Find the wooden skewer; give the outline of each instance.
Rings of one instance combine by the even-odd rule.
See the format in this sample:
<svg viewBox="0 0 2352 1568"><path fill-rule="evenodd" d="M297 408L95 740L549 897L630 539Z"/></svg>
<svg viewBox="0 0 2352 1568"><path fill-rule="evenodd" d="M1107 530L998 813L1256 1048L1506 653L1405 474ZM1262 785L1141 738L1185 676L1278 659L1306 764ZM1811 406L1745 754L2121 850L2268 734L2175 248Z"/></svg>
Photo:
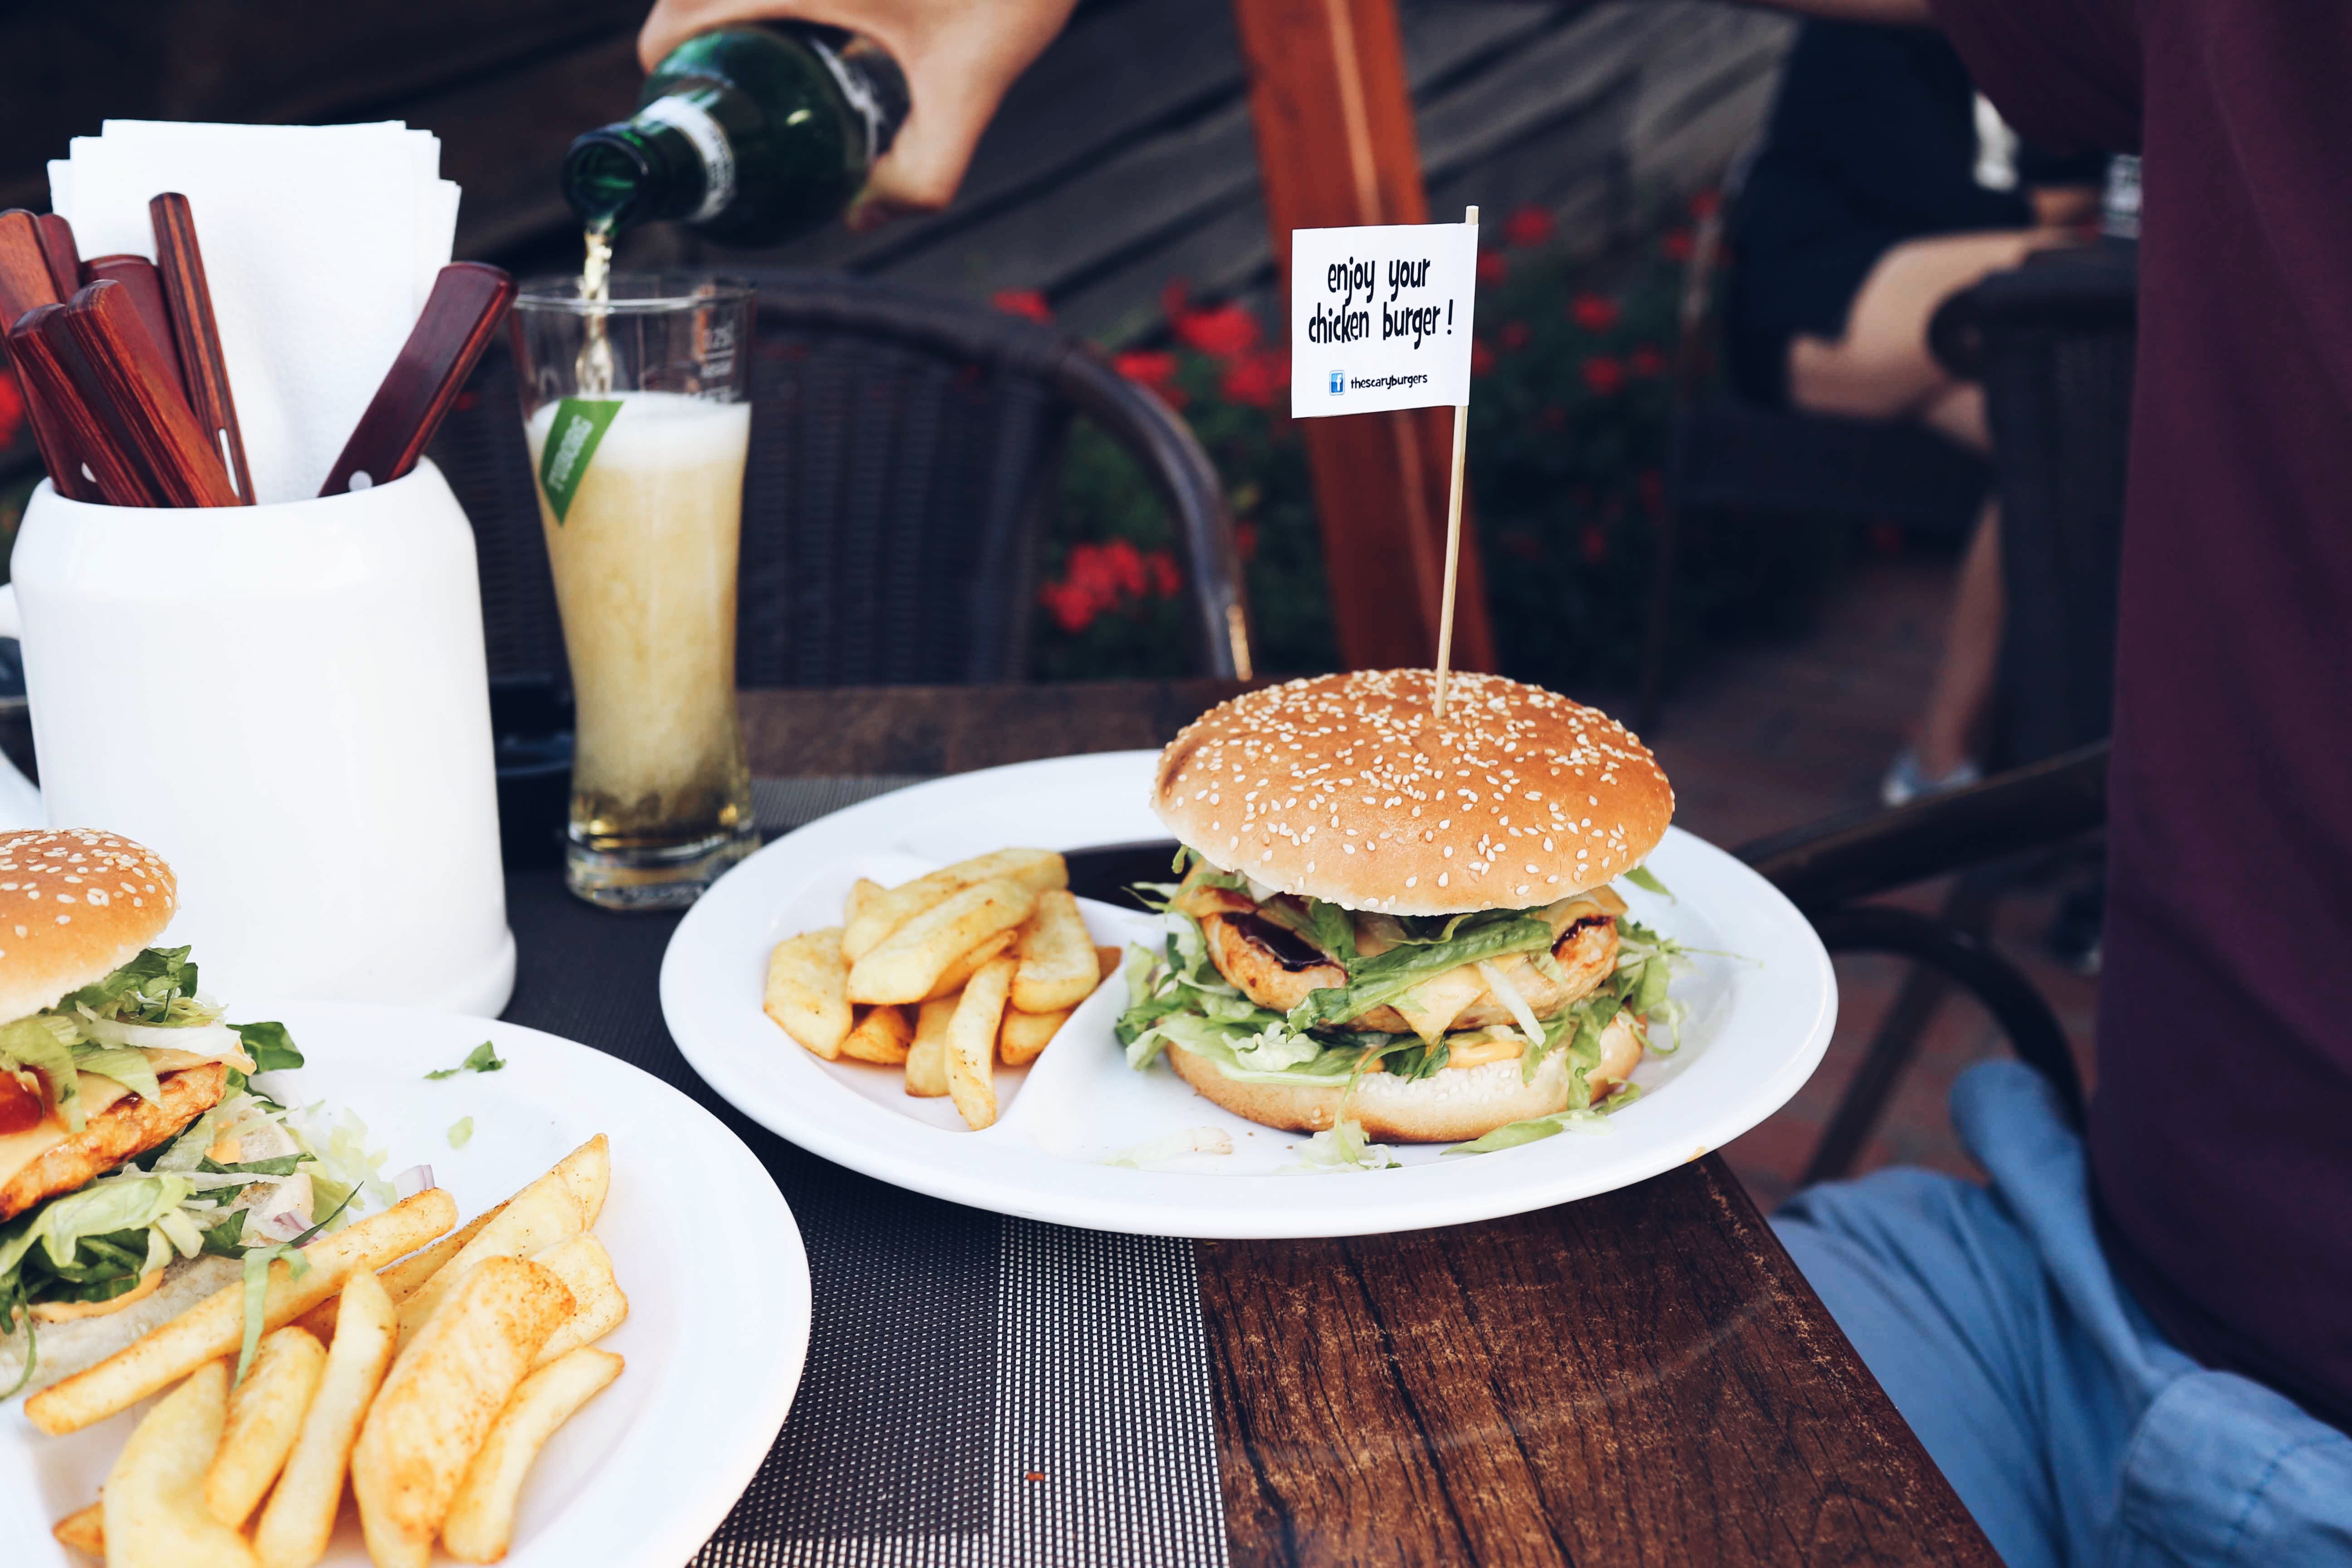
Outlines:
<svg viewBox="0 0 2352 1568"><path fill-rule="evenodd" d="M1466 443L1467 408L1466 399L1454 409L1451 473L1442 605L1433 703L1434 716L1441 723L1444 716L1454 612ZM1478 207L1473 205L1466 208L1465 224L1473 230L1473 248L1479 218Z"/></svg>
<svg viewBox="0 0 2352 1568"><path fill-rule="evenodd" d="M173 323L181 367L197 424L206 432L209 446L223 458L234 490L233 504L254 504L252 485L191 211L185 195L171 192L153 197L149 205L156 240L157 264Z"/></svg>
<svg viewBox="0 0 2352 1568"><path fill-rule="evenodd" d="M64 310L66 324L164 504L178 507L233 506L238 502L218 453L170 379L146 333L129 294L120 283L100 280L80 290Z"/></svg>
<svg viewBox="0 0 2352 1568"><path fill-rule="evenodd" d="M163 505L163 499L132 458L68 328L64 307L53 302L39 305L19 316L7 335L11 355L36 405L44 408L71 451L77 454L77 476L85 465L94 495L80 497L113 505L148 507ZM59 469L51 468L53 483Z"/></svg>
<svg viewBox="0 0 2352 1568"><path fill-rule="evenodd" d="M444 267L409 337L331 469L320 495L331 496L401 478L414 467L503 319L516 289L511 277L500 268L478 263L460 262Z"/></svg>
<svg viewBox="0 0 2352 1568"><path fill-rule="evenodd" d="M137 255L113 255L94 258L82 264L83 282L110 281L120 284L129 296L154 351L154 358L168 373L184 402L187 396L185 382L158 270L153 263Z"/></svg>
<svg viewBox="0 0 2352 1568"><path fill-rule="evenodd" d="M79 261L73 231L68 220L55 213L37 216L36 222L54 288L60 300L69 298L81 285Z"/></svg>
<svg viewBox="0 0 2352 1568"><path fill-rule="evenodd" d="M29 310L59 303L40 237L37 216L26 210L0 211L0 332L7 332ZM17 374L37 449L57 494L71 500L95 503L103 500L94 479L84 473L85 453L58 410L37 390L33 374L18 363Z"/></svg>

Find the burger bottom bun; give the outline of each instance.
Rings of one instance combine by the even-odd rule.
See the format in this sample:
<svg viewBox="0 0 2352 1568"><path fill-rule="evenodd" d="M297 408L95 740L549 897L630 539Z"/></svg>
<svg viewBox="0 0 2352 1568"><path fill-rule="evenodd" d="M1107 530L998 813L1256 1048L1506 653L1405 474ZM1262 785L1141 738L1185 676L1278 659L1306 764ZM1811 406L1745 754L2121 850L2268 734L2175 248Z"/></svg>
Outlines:
<svg viewBox="0 0 2352 1568"><path fill-rule="evenodd" d="M1548 1057L1531 1082L1523 1081L1519 1060L1513 1058L1466 1068L1447 1068L1423 1079L1407 1081L1383 1072L1360 1078L1345 1110L1375 1142L1454 1142L1474 1139L1512 1122L1554 1114L1569 1108L1570 1079L1565 1050ZM1278 1129L1311 1132L1331 1129L1341 1113L1342 1089L1337 1086L1266 1084L1228 1078L1211 1059L1192 1053L1171 1041L1164 1052L1173 1070L1204 1098L1244 1119ZM1622 1081L1640 1058L1643 1039L1622 1012L1602 1034L1602 1063L1590 1077L1595 1089Z"/></svg>
<svg viewBox="0 0 2352 1568"><path fill-rule="evenodd" d="M32 1326L31 1349L37 1352L35 1373L19 1392L29 1394L101 1362L214 1293L241 1282L242 1266L240 1260L205 1255L168 1265L162 1285L132 1305L107 1315ZM26 1329L21 1323L15 1333L0 1336L0 1391L13 1387L23 1373L29 1345Z"/></svg>

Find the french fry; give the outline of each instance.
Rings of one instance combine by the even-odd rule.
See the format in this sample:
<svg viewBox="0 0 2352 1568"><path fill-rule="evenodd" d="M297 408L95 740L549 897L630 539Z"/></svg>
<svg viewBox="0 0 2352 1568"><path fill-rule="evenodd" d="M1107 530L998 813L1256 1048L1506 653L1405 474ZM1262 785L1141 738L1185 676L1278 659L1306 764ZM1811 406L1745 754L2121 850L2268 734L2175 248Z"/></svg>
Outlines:
<svg viewBox="0 0 2352 1568"><path fill-rule="evenodd" d="M551 1172L572 1197L580 1212L581 1229L593 1229L609 1190L611 1163L609 1138L601 1132L582 1144L556 1163Z"/></svg>
<svg viewBox="0 0 2352 1568"><path fill-rule="evenodd" d="M376 1277L394 1303L406 1300L508 1205L503 1201L447 1235L376 1271ZM337 1329L341 1302L340 1293L322 1301L297 1321L299 1325L325 1345L331 1347Z"/></svg>
<svg viewBox="0 0 2352 1568"><path fill-rule="evenodd" d="M93 1503L58 1521L52 1528L53 1538L67 1548L102 1561L105 1555L102 1503Z"/></svg>
<svg viewBox="0 0 2352 1568"><path fill-rule="evenodd" d="M944 1055L946 1029L955 1012L960 998L951 996L921 1003L919 1019L905 1064L906 1094L920 1098L940 1098L950 1093Z"/></svg>
<svg viewBox="0 0 2352 1568"><path fill-rule="evenodd" d="M472 1461L544 1342L573 1310L571 1293L552 1271L523 1258L499 1256L486 1258L459 1278L443 1310L399 1352L362 1426L352 1457L351 1472L366 1545L376 1568L428 1568L433 1542Z"/></svg>
<svg viewBox="0 0 2352 1568"><path fill-rule="evenodd" d="M998 1053L1004 1067L1022 1067L1035 1059L1075 1009L1065 1008L1043 1014L1030 1013L1008 1006L1003 1016L998 1037Z"/></svg>
<svg viewBox="0 0 2352 1568"><path fill-rule="evenodd" d="M609 1175L609 1145L600 1133L502 1205L496 1217L398 1305L402 1341L404 1345L470 1271L492 1257L530 1258L589 1228L601 1207Z"/></svg>
<svg viewBox="0 0 2352 1568"><path fill-rule="evenodd" d="M979 882L954 893L914 917L855 962L849 973L846 989L849 1001L877 1004L915 1003L929 995L935 984L956 960L996 933L1017 927L1031 913L1037 895L1030 889L1008 878Z"/></svg>
<svg viewBox="0 0 2352 1568"><path fill-rule="evenodd" d="M796 936L778 944L772 952L766 978L763 1010L793 1040L825 1060L837 1058L842 1039L853 1026L852 1009L844 991L849 969L841 949L842 928L829 928Z"/></svg>
<svg viewBox="0 0 2352 1568"><path fill-rule="evenodd" d="M867 895L849 915L843 937L843 952L853 965L903 925L956 892L982 882L999 879L1012 879L1034 892L1067 886L1066 864L1056 851L1015 848L999 851L962 861L876 895Z"/></svg>
<svg viewBox="0 0 2352 1568"><path fill-rule="evenodd" d="M262 1568L310 1568L322 1557L332 1534L354 1440L393 1357L397 1342L397 1319L392 1298L376 1274L354 1274L339 1297L338 1322L321 1377L284 1468L256 1529L253 1546Z"/></svg>
<svg viewBox="0 0 2352 1568"><path fill-rule="evenodd" d="M242 1340L245 1292L234 1283L168 1321L116 1354L35 1394L25 1403L26 1415L52 1436L73 1432L122 1410L213 1360L236 1352ZM375 1268L447 1232L456 1223L456 1203L446 1191L433 1187L320 1238L303 1250L310 1268L297 1280L284 1258L270 1263L263 1311L265 1330L280 1328L338 1291L354 1270Z"/></svg>
<svg viewBox="0 0 2352 1568"><path fill-rule="evenodd" d="M1124 950L1118 945L1097 945L1095 950L1099 972L1098 980L1106 980L1121 970L1124 964Z"/></svg>
<svg viewBox="0 0 2352 1568"><path fill-rule="evenodd" d="M622 1356L580 1347L537 1368L516 1388L473 1460L441 1527L443 1544L452 1556L477 1564L501 1561L511 1543L520 1489L545 1442L585 1403L617 1377L625 1366Z"/></svg>
<svg viewBox="0 0 2352 1568"><path fill-rule="evenodd" d="M845 939L850 927L856 926L875 898L887 891L882 885L868 879L860 878L853 883L845 900L845 924L843 929ZM844 956L845 963L851 959L845 948Z"/></svg>
<svg viewBox="0 0 2352 1568"><path fill-rule="evenodd" d="M224 1432L204 1480L204 1498L213 1518L232 1529L240 1529L278 1475L292 1448L324 1369L327 1354L315 1337L298 1326L289 1325L265 1335L247 1375L230 1393Z"/></svg>
<svg viewBox="0 0 2352 1568"><path fill-rule="evenodd" d="M1013 958L1002 957L982 967L963 992L944 1033L947 1086L957 1110L969 1127L977 1131L994 1123L998 1106L992 1084L992 1068L998 1033L1017 963Z"/></svg>
<svg viewBox="0 0 2352 1568"><path fill-rule="evenodd" d="M628 1316L628 1301L616 1282L609 1255L594 1235L584 1233L533 1256L532 1261L552 1271L572 1294L574 1309L541 1348L532 1365L541 1367L580 1347L590 1344L620 1325Z"/></svg>
<svg viewBox="0 0 2352 1568"><path fill-rule="evenodd" d="M1064 889L1051 889L1039 893L1030 920L1022 927L1018 943L1018 963L1012 985L1011 1005L1025 1012L1042 1014L1075 1006L1091 994L1100 980L1097 959L1075 896Z"/></svg>
<svg viewBox="0 0 2352 1568"><path fill-rule="evenodd" d="M204 1500L204 1477L221 1436L227 1405L228 1368L223 1361L209 1360L194 1368L184 1381L142 1418L110 1471L101 1492L102 1529L109 1568L254 1568L256 1559L239 1533L212 1518Z"/></svg>
<svg viewBox="0 0 2352 1568"><path fill-rule="evenodd" d="M900 1065L907 1059L915 1027L903 1007L881 1005L869 1008L842 1043L842 1055L855 1059L887 1065Z"/></svg>
<svg viewBox="0 0 2352 1568"><path fill-rule="evenodd" d="M1017 939L1017 930L1007 930L991 937L952 963L933 984L929 992L922 1000L932 1000L952 995L961 991L981 966L1011 949Z"/></svg>

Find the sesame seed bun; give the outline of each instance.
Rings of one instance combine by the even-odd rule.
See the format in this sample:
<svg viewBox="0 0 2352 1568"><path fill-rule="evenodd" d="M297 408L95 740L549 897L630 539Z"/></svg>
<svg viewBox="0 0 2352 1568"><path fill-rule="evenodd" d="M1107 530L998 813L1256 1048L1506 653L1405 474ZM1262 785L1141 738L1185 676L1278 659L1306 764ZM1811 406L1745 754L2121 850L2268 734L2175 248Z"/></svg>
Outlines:
<svg viewBox="0 0 2352 1568"><path fill-rule="evenodd" d="M15 1020L55 1005L65 994L102 978L154 942L175 913L176 880L169 866L150 849L120 836L87 829L20 832L0 836L0 1022Z"/></svg>
<svg viewBox="0 0 2352 1568"><path fill-rule="evenodd" d="M1361 910L1420 916L1538 905L1601 886L1641 864L1662 837L1673 814L1674 793L1650 751L1613 719L1545 689L1486 674L1451 676L1444 722L1432 718L1430 670L1358 671L1307 679L1245 694L1217 706L1180 733L1161 754L1152 804L1161 821L1212 864L1280 890Z"/></svg>
<svg viewBox="0 0 2352 1568"><path fill-rule="evenodd" d="M1518 1059L1497 1060L1465 1068L1450 1068L1412 1082L1383 1072L1359 1079L1343 1109L1375 1142L1452 1142L1473 1139L1511 1123L1568 1110L1570 1084L1565 1050L1548 1056L1530 1082L1524 1081ZM1249 1121L1283 1130L1318 1131L1329 1129L1343 1113L1341 1088L1244 1082L1229 1077L1213 1061L1169 1041L1164 1049L1172 1069L1204 1098ZM1595 1091L1620 1082L1641 1058L1642 1041L1626 1015L1620 1014L1602 1033L1602 1063L1590 1077Z"/></svg>

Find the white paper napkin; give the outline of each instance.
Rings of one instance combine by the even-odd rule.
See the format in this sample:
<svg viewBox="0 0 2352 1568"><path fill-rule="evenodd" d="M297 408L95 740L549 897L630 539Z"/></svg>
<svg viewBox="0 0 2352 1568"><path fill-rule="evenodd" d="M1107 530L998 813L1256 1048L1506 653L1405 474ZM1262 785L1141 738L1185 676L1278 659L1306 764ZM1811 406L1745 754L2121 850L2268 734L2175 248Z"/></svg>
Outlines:
<svg viewBox="0 0 2352 1568"><path fill-rule="evenodd" d="M201 247L257 499L265 504L314 496L398 353L453 246L459 188L438 178L438 139L397 121L327 128L106 121L100 136L74 139L68 160L49 163L53 206L72 223L82 255L155 254L148 200L167 190L186 195Z"/></svg>

